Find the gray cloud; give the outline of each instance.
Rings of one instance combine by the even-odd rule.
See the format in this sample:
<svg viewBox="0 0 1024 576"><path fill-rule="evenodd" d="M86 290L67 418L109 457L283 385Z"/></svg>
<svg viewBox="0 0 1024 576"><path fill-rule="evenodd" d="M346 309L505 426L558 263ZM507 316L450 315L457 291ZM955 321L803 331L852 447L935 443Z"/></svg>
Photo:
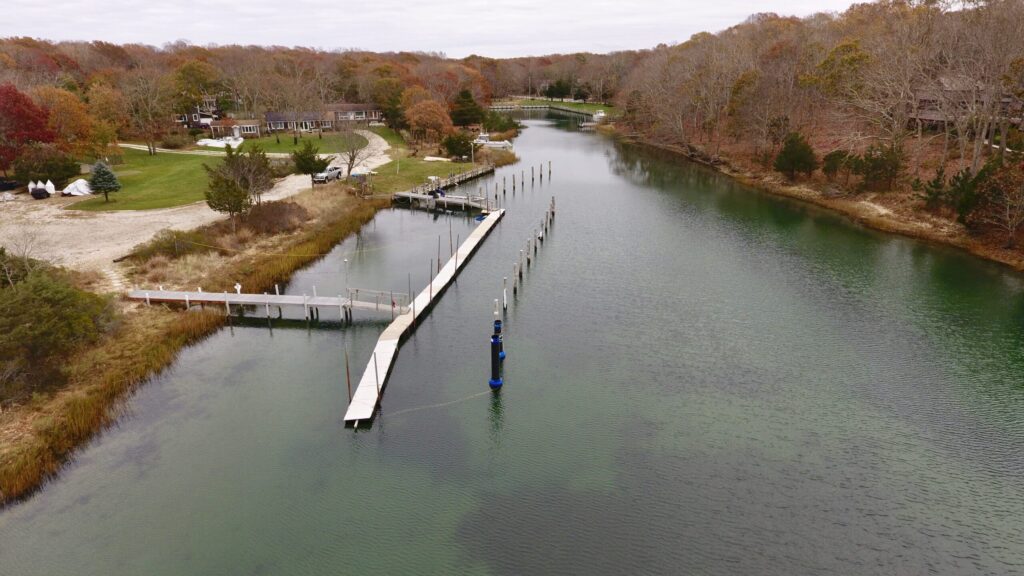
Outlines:
<svg viewBox="0 0 1024 576"><path fill-rule="evenodd" d="M158 45L184 38L196 44L249 44L321 47L327 49L356 47L375 51L437 51L458 58L472 53L501 57L581 51L603 52L679 42L700 31L718 31L741 21L752 13L769 11L802 16L822 11L843 10L850 4L850 0L782 0L777 4L733 0L664 2L656 0L564 2L537 0L471 0L441 2L436 0L382 0L357 2L352 0L240 0L214 3L191 0L105 0L101 3L94 0L6 0L0 27L0 36L29 36L58 40L97 40Z"/></svg>

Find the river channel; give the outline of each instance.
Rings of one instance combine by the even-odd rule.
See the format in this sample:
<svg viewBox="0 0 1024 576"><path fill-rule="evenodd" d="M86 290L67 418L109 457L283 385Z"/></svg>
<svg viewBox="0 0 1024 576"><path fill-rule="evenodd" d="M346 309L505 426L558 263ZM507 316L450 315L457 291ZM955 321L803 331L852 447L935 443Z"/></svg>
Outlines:
<svg viewBox="0 0 1024 576"><path fill-rule="evenodd" d="M576 129L573 119L534 114L515 146L523 161L469 186L488 188L506 178L505 217L400 352L377 418L369 429L344 429L346 349L356 383L389 316L356 313L355 325L240 322L183 351L171 368L136 392L119 422L78 453L66 470L29 499L0 512L0 576L430 574L1024 574L1024 277L956 251L866 230L821 210L764 195L699 166ZM476 225L466 217L392 208L295 277L287 291L338 294L347 286L404 292L425 287L432 260ZM491 307L530 233L555 195L558 216L507 313L505 386L498 396L488 392ZM545 179L530 184L530 167L544 164ZM528 183L511 192L511 175L525 172Z"/></svg>

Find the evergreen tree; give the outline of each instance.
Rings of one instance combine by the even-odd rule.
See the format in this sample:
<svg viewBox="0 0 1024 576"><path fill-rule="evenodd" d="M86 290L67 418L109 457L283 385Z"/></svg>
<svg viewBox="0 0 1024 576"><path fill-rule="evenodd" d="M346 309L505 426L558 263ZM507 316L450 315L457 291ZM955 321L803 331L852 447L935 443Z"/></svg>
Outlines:
<svg viewBox="0 0 1024 576"><path fill-rule="evenodd" d="M207 165L203 165L209 177L209 184L205 194L208 206L215 211L227 213L231 218L233 232L235 227L235 216L246 213L251 209L253 202L253 196L238 177L235 169L238 161L242 156L235 153L228 146L225 159L222 163L213 168Z"/></svg>
<svg viewBox="0 0 1024 576"><path fill-rule="evenodd" d="M122 187L116 176L110 168L104 162L97 162L92 169L92 176L90 180L90 187L95 192L103 192L106 202L109 202L109 193L119 191Z"/></svg>
<svg viewBox="0 0 1024 576"><path fill-rule="evenodd" d="M471 92L467 89L463 89L457 96L452 105L450 116L453 124L457 126L464 126L476 124L480 124L483 120L484 116L484 110L475 100Z"/></svg>
<svg viewBox="0 0 1024 576"><path fill-rule="evenodd" d="M809 176L818 167L818 161L811 146L801 134L796 132L791 132L786 136L782 148L776 158L774 164L775 170L784 173L791 180L795 179L797 173L803 173Z"/></svg>
<svg viewBox="0 0 1024 576"><path fill-rule="evenodd" d="M329 166L330 161L326 159L321 159L318 155L318 148L309 140L305 140L302 147L291 154L295 167L296 173L309 175L311 179L311 185L313 184L312 179L315 174L322 172Z"/></svg>

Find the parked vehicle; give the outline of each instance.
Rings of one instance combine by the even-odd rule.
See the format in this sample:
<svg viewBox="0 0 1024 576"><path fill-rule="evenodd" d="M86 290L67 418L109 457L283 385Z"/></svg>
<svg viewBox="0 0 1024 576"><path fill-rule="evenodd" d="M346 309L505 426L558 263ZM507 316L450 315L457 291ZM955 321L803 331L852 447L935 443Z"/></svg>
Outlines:
<svg viewBox="0 0 1024 576"><path fill-rule="evenodd" d="M313 176L313 181L316 183L324 183L341 178L344 172L342 167L335 166L331 166L324 171Z"/></svg>

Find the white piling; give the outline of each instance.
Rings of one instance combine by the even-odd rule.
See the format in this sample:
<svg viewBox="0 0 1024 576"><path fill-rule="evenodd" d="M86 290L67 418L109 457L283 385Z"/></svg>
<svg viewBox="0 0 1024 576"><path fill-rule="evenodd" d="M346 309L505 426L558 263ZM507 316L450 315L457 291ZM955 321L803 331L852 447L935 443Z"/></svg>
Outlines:
<svg viewBox="0 0 1024 576"><path fill-rule="evenodd" d="M503 277L503 310L507 310L508 305L507 290L507 277Z"/></svg>
<svg viewBox="0 0 1024 576"><path fill-rule="evenodd" d="M264 292L265 298L265 310L266 318L270 319L270 300L268 295L267 292Z"/></svg>
<svg viewBox="0 0 1024 576"><path fill-rule="evenodd" d="M224 292L224 300L225 304L226 314L228 317L230 314L230 307L229 303L228 294L225 290Z"/></svg>
<svg viewBox="0 0 1024 576"><path fill-rule="evenodd" d="M151 305L150 296L149 292L147 292L146 295L146 302L147 306L149 306Z"/></svg>

